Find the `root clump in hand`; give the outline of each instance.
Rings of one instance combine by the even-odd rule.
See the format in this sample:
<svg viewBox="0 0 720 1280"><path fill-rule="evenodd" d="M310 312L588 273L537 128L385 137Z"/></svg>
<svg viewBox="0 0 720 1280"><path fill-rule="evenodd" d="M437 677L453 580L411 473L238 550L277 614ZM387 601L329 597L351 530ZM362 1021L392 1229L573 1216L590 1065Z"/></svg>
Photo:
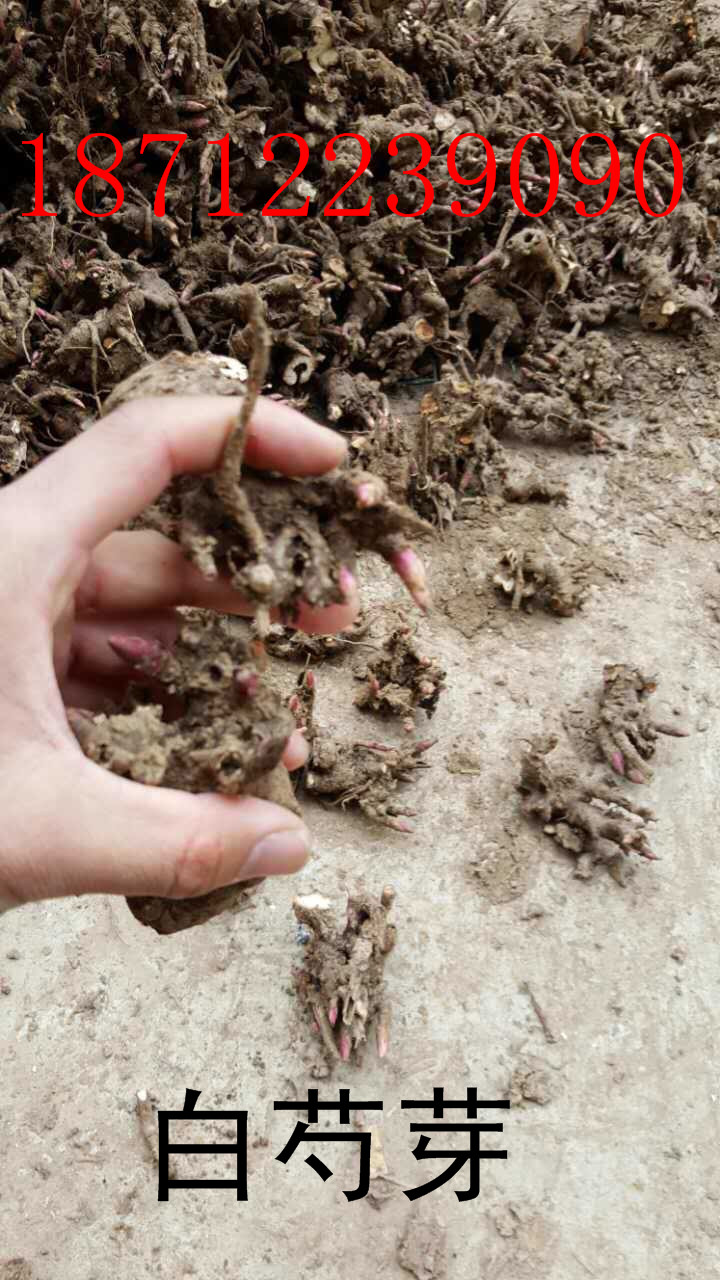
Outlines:
<svg viewBox="0 0 720 1280"><path fill-rule="evenodd" d="M216 791L226 795L253 795L298 811L290 780L280 759L295 722L278 694L264 681L253 660L247 627L239 620L193 611L185 622L172 650L146 638L120 635L109 640L113 650L136 674L137 683L130 686L125 709L114 715L69 712L70 723L87 757L109 770L137 782L195 792ZM166 934L207 920L220 911L243 903L248 883L219 889L196 899L179 900L145 897L128 900L135 917Z"/></svg>
<svg viewBox="0 0 720 1280"><path fill-rule="evenodd" d="M393 887L386 886L378 898L367 892L349 896L344 927L336 924L330 901L319 893L296 898L292 906L297 920L307 938L303 964L294 977L298 998L311 1010L326 1055L332 1060L361 1061L370 1028L374 1026L378 1057L384 1058L389 1048L390 1015L383 975L386 957L395 945L397 930L388 917L396 896Z"/></svg>
<svg viewBox="0 0 720 1280"><path fill-rule="evenodd" d="M283 620L294 622L301 601L317 608L344 601L343 568L352 570L358 552L374 550L392 565L421 609L428 608L429 598L422 564L410 541L430 530L414 512L390 499L385 481L364 471L341 469L310 480L289 479L241 467L249 420L266 372L269 339L258 297L250 292L248 305L257 340L246 386L241 377L228 376L227 363L208 355L174 353L147 367L116 388L105 407L106 411L139 396L175 393L194 394L236 394L244 392L237 423L230 436L218 471L210 476L180 476L139 521L177 539L192 562L209 580L225 574L235 588L256 605L256 628L262 636L269 630L271 609L277 611Z"/></svg>

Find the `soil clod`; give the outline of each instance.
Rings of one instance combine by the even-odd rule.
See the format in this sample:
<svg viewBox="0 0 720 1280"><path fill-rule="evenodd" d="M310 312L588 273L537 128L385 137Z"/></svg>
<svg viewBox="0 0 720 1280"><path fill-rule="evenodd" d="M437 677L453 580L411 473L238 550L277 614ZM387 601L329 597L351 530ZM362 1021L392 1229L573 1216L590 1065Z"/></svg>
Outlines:
<svg viewBox="0 0 720 1280"><path fill-rule="evenodd" d="M441 692L445 685L445 672L436 660L421 653L411 627L401 624L389 635L379 653L369 658L366 671L366 682L362 690L356 695L355 702L358 707L390 716L410 717L416 708L420 707L431 717L436 707Z"/></svg>

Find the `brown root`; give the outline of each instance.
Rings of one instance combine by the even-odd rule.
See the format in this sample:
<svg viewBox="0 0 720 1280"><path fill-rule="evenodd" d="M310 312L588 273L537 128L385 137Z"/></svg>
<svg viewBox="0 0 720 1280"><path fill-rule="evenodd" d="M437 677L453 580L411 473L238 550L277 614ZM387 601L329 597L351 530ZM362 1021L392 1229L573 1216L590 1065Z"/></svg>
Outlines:
<svg viewBox="0 0 720 1280"><path fill-rule="evenodd" d="M582 767L576 759L563 759L556 763L547 758L557 745L557 738L552 737L534 740L523 756L519 789L523 795L522 808L525 814L540 821L544 831L577 859L577 876L587 879L596 863L605 864L615 879L624 885L627 873L627 859L632 852L650 861L655 858L647 838L647 822L655 817L649 808L635 805L618 791L610 778L582 777Z"/></svg>
<svg viewBox="0 0 720 1280"><path fill-rule="evenodd" d="M414 815L414 811L397 805L393 798L400 784L410 781L414 771L427 766L421 755L433 745L433 741L418 741L397 747L374 742L344 742L325 733L318 733L313 741L311 759L305 779L307 793L332 798L342 805L356 804L366 816L396 831L408 833L413 829L405 819Z"/></svg>
<svg viewBox="0 0 720 1280"><path fill-rule="evenodd" d="M540 554L529 549L521 550L510 548L501 557L499 567L492 577L493 585L508 598L513 610L524 608L530 610L536 605L560 616L570 616L581 607L582 593L574 584L569 573L547 554Z"/></svg>
<svg viewBox="0 0 720 1280"><path fill-rule="evenodd" d="M211 477L178 477L165 496L146 512L141 522L176 538L201 572L210 579L225 574L239 591L257 606L256 630L266 635L272 609L292 623L302 600L315 608L342 602L346 596L340 579L343 567L353 568L357 552L374 550L391 564L420 608L428 608L429 600L421 563L410 541L429 532L429 527L407 508L392 500L385 481L365 471L339 470L311 480L291 480L246 469L239 475L248 411L261 382L267 340L257 311L253 313L260 334L258 359L251 368L248 390L219 472ZM206 392L211 385L218 394L237 394L244 384L235 362L213 357L175 353L147 367L116 389L105 406L108 410L138 395Z"/></svg>
<svg viewBox="0 0 720 1280"><path fill-rule="evenodd" d="M303 965L295 974L297 996L308 1009L321 1036L323 1048L330 1060L361 1062L370 1027L374 1026L378 1057L385 1058L389 1045L390 1013L383 976L386 957L395 945L397 931L389 916L395 897L395 890L387 885L378 899L369 893L359 893L348 897L345 925L339 928L336 924L329 900L317 893L294 899L293 909L299 925L306 935Z"/></svg>

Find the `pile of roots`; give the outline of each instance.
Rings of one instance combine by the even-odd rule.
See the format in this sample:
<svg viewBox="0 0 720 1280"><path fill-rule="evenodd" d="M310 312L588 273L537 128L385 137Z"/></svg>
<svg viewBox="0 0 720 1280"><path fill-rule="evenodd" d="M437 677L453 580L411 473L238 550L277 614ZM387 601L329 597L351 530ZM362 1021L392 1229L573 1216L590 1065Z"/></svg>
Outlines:
<svg viewBox="0 0 720 1280"><path fill-rule="evenodd" d="M141 6L95 0L6 1L0 7L0 124L5 175L0 223L0 375L5 383L0 428L0 468L10 477L73 434L123 377L173 350L212 352L248 361L252 344L241 287L252 283L261 295L272 336L271 386L352 433L358 461L381 472L426 516L451 515L458 491L483 492L488 469L502 462L495 439L511 428L538 438L598 443L597 416L618 383L612 347L600 328L619 317L650 328L686 326L713 312L718 257L712 211L720 198L717 120L720 66L712 34L670 7L664 29L648 38L644 0L557 3L551 13L530 0L340 0L149 0ZM632 168L642 140L658 130L674 138L684 161L684 187L677 208L666 219L647 216L636 195ZM571 174L572 147L586 133L606 135L620 154L619 190L610 208L596 219L578 215L576 200L596 214L608 197L608 182L581 186ZM124 151L111 176L123 183L124 201L115 213L118 188L78 164L77 146L89 134L111 134ZM407 382L426 384L419 438L396 439L386 393ZM654 140L645 160L645 193L654 211L667 207L673 191L673 166L667 142ZM518 167L519 211L508 181L512 152L524 134L546 135L561 165L558 195L547 215L548 153L542 137L527 140ZM486 167L485 137L497 161L497 190L479 213L486 187L459 185L448 172L448 150L464 134L455 154L459 173L473 179ZM583 144L579 162L586 177L600 179L610 164L607 141L595 135ZM338 133L365 138L368 165L334 207L370 210L367 216L326 216L323 210L362 162L362 143L347 135L326 146ZM177 143L143 135L187 134L167 177L164 217L155 212L156 191ZM86 155L101 169L115 164L116 143L102 135L87 144ZM42 198L35 187L37 148L23 144L44 135ZM38 201L57 217L22 217ZM275 213L305 207L306 215L262 216L269 200ZM421 208L430 181L434 200L423 216L405 216ZM76 185L85 176L81 197L93 217L77 208ZM432 155L423 168L420 141L422 135Z"/></svg>

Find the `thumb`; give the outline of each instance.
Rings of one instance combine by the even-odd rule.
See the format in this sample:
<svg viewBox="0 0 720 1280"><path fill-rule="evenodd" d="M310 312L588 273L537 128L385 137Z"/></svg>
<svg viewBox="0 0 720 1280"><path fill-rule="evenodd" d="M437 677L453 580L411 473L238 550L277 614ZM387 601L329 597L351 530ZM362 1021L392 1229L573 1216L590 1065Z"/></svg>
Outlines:
<svg viewBox="0 0 720 1280"><path fill-rule="evenodd" d="M34 817L32 839L25 838L10 865L0 866L0 880L17 902L80 893L107 893L134 896L156 895L172 898L194 897L242 880L296 872L306 863L310 850L309 834L303 823L286 808L257 798L188 793L147 786L123 779L86 760L72 758L50 776L46 773L31 811Z"/></svg>

